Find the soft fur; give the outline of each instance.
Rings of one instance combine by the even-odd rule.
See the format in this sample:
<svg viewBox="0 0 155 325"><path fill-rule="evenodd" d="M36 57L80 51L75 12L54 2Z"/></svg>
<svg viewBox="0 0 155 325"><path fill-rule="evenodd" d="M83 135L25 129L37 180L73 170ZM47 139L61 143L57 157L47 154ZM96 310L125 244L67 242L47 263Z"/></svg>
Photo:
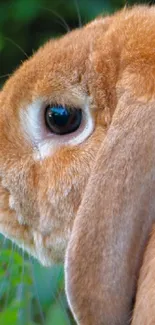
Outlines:
<svg viewBox="0 0 155 325"><path fill-rule="evenodd" d="M155 217L155 32L155 7L138 6L131 9L125 9L110 17L97 19L83 28L76 30L57 40L51 40L19 68L6 83L0 96L0 231L26 249L45 265L64 260L66 248L65 268L67 297L77 323L81 325L124 325L129 323L136 290L137 281L146 243ZM138 284L137 298L133 315L132 325L150 325L155 323L153 279L155 230L153 230L146 252ZM54 103L82 108L85 121L82 128L69 136L53 136L47 132L44 123L44 112L46 105ZM146 296L149 300L146 305Z"/></svg>

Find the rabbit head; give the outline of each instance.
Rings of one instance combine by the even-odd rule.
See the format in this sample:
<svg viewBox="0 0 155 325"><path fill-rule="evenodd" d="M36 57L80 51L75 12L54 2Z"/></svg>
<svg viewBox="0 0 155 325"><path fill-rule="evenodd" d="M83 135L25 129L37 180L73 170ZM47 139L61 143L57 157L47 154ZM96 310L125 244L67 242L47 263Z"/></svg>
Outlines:
<svg viewBox="0 0 155 325"><path fill-rule="evenodd" d="M154 100L155 94L154 78L155 74L155 9L143 6L124 10L110 17L98 19L83 28L74 31L57 40L51 40L19 68L5 84L0 95L0 231L35 256L45 265L49 265L54 261L58 262L63 260L67 244L66 267L66 289L71 307L77 321L80 325L123 324L127 322L135 289L136 279L144 247L152 222L155 208L152 199L155 192L153 180L155 156L154 130L155 120Z"/></svg>
<svg viewBox="0 0 155 325"><path fill-rule="evenodd" d="M102 64L94 50L100 46L100 42L108 26L110 18L104 20L100 19L82 29L76 30L57 40L51 40L18 69L3 87L0 98L0 227L0 231L35 256L45 265L49 265L53 262L63 261L66 247L71 231L74 219L81 201L96 153L104 136L115 102L115 93L114 89L115 77L115 66L111 58L111 64L108 57ZM54 107L58 114L68 114L67 124L59 125L56 120L56 115L49 116L50 112ZM95 46L97 36L98 42ZM109 70L112 63L113 68ZM107 116L103 111L107 111Z"/></svg>

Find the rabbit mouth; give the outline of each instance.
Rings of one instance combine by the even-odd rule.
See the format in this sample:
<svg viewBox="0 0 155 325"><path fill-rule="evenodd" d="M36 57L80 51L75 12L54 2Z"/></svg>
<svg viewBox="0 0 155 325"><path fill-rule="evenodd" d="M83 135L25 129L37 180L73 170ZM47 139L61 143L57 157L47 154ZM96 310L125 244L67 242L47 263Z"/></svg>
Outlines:
<svg viewBox="0 0 155 325"><path fill-rule="evenodd" d="M27 219L24 215L20 214L16 208L16 206L18 203L11 193L7 184L0 177L0 233L1 233L31 255L39 260L39 262L45 266L49 266L55 263L62 263L64 260L65 253L71 231L71 227L67 227L70 229L64 232L62 227L61 227L55 223L55 227L49 223L49 226L45 228L39 225L39 221L41 217L39 212L38 219L38 223L33 221L33 217Z"/></svg>

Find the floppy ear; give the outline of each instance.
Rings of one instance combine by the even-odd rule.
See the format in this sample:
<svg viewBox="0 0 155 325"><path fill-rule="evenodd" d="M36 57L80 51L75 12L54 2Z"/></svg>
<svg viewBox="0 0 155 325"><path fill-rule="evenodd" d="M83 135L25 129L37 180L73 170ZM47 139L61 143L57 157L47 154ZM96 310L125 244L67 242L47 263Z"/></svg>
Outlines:
<svg viewBox="0 0 155 325"><path fill-rule="evenodd" d="M132 325L151 325L155 324L155 225L154 225L152 230L148 244L146 250L144 254L144 258L142 266L140 272L140 276L138 282L138 286L137 290L135 306L134 310L133 315Z"/></svg>
<svg viewBox="0 0 155 325"><path fill-rule="evenodd" d="M129 320L136 288L136 282L145 246L155 214L155 142L155 101L146 102L136 100L130 93L124 92L119 100L111 125L101 146L80 207L75 220L71 238L68 247L66 258L66 290L69 302L77 323L81 325L105 325L126 324Z"/></svg>

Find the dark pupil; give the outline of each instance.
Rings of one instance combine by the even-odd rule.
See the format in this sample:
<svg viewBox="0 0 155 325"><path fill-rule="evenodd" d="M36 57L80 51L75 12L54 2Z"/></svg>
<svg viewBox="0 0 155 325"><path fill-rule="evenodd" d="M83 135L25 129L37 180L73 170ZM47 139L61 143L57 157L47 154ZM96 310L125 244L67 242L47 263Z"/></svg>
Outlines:
<svg viewBox="0 0 155 325"><path fill-rule="evenodd" d="M51 131L56 134L65 134L73 132L80 126L82 117L82 113L81 109L71 109L61 106L50 106L52 107L47 107L45 115L46 124Z"/></svg>

